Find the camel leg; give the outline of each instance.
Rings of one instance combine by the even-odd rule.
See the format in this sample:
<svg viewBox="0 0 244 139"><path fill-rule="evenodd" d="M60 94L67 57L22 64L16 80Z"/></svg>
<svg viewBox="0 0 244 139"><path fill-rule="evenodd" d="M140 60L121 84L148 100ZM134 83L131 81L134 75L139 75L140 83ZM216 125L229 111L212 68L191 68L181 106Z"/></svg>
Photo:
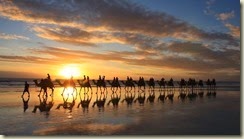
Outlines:
<svg viewBox="0 0 244 139"><path fill-rule="evenodd" d="M41 88L38 95L39 97L40 95L40 94L42 90Z"/></svg>
<svg viewBox="0 0 244 139"><path fill-rule="evenodd" d="M80 87L80 88L79 95L82 90L82 87Z"/></svg>
<svg viewBox="0 0 244 139"><path fill-rule="evenodd" d="M98 85L97 88L96 95L98 92Z"/></svg>
<svg viewBox="0 0 244 139"><path fill-rule="evenodd" d="M62 96L65 90L65 88L64 88L62 93L61 94Z"/></svg>

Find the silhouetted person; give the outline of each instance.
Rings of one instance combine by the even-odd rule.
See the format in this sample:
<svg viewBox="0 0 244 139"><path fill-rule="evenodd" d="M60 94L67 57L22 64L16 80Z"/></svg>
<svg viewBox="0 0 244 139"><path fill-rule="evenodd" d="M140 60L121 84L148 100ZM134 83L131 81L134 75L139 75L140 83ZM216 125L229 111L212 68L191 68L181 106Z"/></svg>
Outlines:
<svg viewBox="0 0 244 139"><path fill-rule="evenodd" d="M28 85L27 81L25 81L25 87L23 93L22 94L22 98L26 91L28 94L28 96L30 96L29 89L29 83Z"/></svg>
<svg viewBox="0 0 244 139"><path fill-rule="evenodd" d="M47 78L50 82L51 80L51 78L49 74L47 74Z"/></svg>

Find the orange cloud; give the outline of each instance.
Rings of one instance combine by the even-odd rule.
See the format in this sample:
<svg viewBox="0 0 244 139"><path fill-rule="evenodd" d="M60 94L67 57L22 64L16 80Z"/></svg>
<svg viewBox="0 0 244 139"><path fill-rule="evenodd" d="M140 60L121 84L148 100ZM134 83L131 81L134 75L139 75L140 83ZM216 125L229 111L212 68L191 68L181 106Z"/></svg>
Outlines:
<svg viewBox="0 0 244 139"><path fill-rule="evenodd" d="M29 38L24 36L17 35L13 34L10 34L0 33L0 39L12 40L13 39L17 40L18 39L29 40Z"/></svg>
<svg viewBox="0 0 244 139"><path fill-rule="evenodd" d="M233 24L226 23L225 25L230 31L232 36L237 37L235 38L240 38L240 27L232 25Z"/></svg>
<svg viewBox="0 0 244 139"><path fill-rule="evenodd" d="M216 14L216 15L219 20L223 21L233 18L235 14L234 15L234 11L232 11L228 13L224 13Z"/></svg>

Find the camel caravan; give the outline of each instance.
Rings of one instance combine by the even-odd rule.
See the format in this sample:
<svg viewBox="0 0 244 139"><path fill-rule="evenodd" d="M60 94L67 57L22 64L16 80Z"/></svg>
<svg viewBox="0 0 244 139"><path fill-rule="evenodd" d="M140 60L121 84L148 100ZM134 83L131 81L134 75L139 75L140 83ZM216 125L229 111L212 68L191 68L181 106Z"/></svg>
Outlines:
<svg viewBox="0 0 244 139"><path fill-rule="evenodd" d="M75 105L77 105L77 108L81 107L85 113L88 109L90 104L93 96L95 98L92 107L97 107L100 111L104 111L105 105L106 103L108 107L111 103L114 108L118 108L119 103L126 103L128 107L131 107L134 103L138 102L139 105L143 105L146 103L153 103L156 101L164 103L166 99L170 102L173 102L174 98L178 98L179 100L184 101L187 99L194 100L198 97L202 99L206 90L206 97L216 97L216 83L215 79L205 81L201 80L197 81L191 77L187 80L182 78L180 81L174 81L171 77L168 81L163 78L156 80L152 77L147 80L140 76L138 80L135 80L131 77L128 76L126 80L121 80L120 81L118 77L114 77L113 80L106 80L105 77L100 75L97 80L90 80L89 76L84 76L84 78L75 80L71 77L70 79L62 80L56 80L52 81L50 75L48 74L47 78L39 80L33 80L36 86L40 88L38 96L40 101L40 105L36 105L32 112L35 113L39 109L40 112L44 112L48 113L53 106L53 94L55 86L58 86L63 88L61 95L64 101L57 105L59 106L55 109L59 110L60 108L68 110L71 112ZM51 91L50 95L52 99L49 103L47 103L48 89L52 90ZM108 96L108 89L110 89L110 99ZM158 97L156 98L155 92L159 93ZM80 88L79 93L77 90L78 86ZM43 96L41 97L40 95L43 91ZM122 100L122 96L122 91L124 96ZM79 99L77 104L77 97ZM95 97L93 94L95 91ZM179 96L175 96L176 93ZM62 94L66 93L66 95Z"/></svg>
<svg viewBox="0 0 244 139"><path fill-rule="evenodd" d="M72 88L72 93L80 94L82 91L84 95L91 96L94 91L94 87L96 87L95 93L101 97L97 96L97 103L95 103L100 105L99 100L104 101L108 93L108 88L110 88L112 94L117 94L111 97L111 102L116 106L116 101L120 100L121 92L123 86L125 94L125 99L122 101L126 101L129 106L132 103L137 101L143 104L145 100L150 102L154 102L155 96L155 91L156 89L159 93L158 101L163 101L167 99L173 100L175 92L178 88L179 93L178 98L183 100L186 98L193 99L197 97L204 97L204 90L208 90L206 96L216 96L216 83L215 79L205 81L201 80L197 81L191 77L187 80L183 79L183 78L179 81L174 81L171 77L168 81L163 78L160 80L155 80L152 76L149 80L145 80L143 77L139 77L139 80L133 80L132 77L127 76L127 80L121 80L120 81L118 77L114 77L113 80L106 80L104 76L99 75L98 79L89 80L89 76L84 75L83 79L74 80L73 77L62 81L60 80L56 80L52 81L50 75L48 74L47 78L41 79L38 83L38 80L33 80L36 86L41 88L40 89L38 96L42 93L47 96L47 88L51 89L51 93L50 96L53 96L55 85L57 85L64 88L61 94L62 95L68 88ZM146 89L149 93L149 97L146 99L145 95ZM85 100L87 104L91 98L83 99L81 102ZM135 99L135 93L137 89L138 95ZM77 87L81 87L78 93L77 91ZM55 81L57 83L54 85Z"/></svg>

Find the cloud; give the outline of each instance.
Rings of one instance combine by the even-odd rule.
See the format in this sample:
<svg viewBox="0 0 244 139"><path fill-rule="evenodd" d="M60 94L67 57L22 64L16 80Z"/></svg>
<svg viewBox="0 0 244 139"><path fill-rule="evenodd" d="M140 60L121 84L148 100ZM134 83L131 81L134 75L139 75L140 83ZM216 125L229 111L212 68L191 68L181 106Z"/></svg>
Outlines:
<svg viewBox="0 0 244 139"><path fill-rule="evenodd" d="M165 13L152 11L130 1L104 0L90 0L82 1L77 0L69 1L61 0L43 1L35 0L31 1L27 0L18 1L12 0L0 0L0 15L5 18L30 23L32 27L32 31L38 36L42 38L55 41L79 46L98 47L103 43L125 44L132 47L132 51L109 51L100 53L43 46L38 49L30 49L33 53L52 57L52 60L39 57L33 57L33 61L28 61L28 57L8 56L1 56L0 60L36 62L40 60L48 63L49 61L62 62L83 62L91 60L111 61L120 62L127 65L149 66L163 68L180 69L194 73L197 71L216 72L219 70L230 70L228 69L240 70L240 41L237 37L239 28L227 23L224 25L230 30L231 34L216 31L208 32L192 25L175 17ZM211 0L207 2L207 9L206 13L216 15L221 21L225 21L234 17L234 12L217 14L211 8L215 1ZM171 42L166 39L171 37Z"/></svg>
<svg viewBox="0 0 244 139"><path fill-rule="evenodd" d="M159 52L157 51L162 51L167 44L163 41L161 37L150 36L148 35L135 33L121 32L115 32L107 31L109 32L93 31L89 32L78 28L70 27L50 26L52 27L46 26L34 26L31 30L35 31L38 36L46 39L53 40L59 42L64 42L70 44L82 46L93 46L97 47L99 43L115 43L126 44L132 46L135 50L139 51L140 50L146 53L152 53L154 54ZM202 40L198 40L198 42L207 43L212 46L212 49L218 50L231 49L229 48L238 49L239 47L239 42L230 34L220 33L214 32L216 33L207 33L209 34L202 33L197 35L203 38L208 38L209 41ZM182 40L185 41L187 40Z"/></svg>
<svg viewBox="0 0 244 139"><path fill-rule="evenodd" d="M31 63L44 64L51 63L49 64L54 63L56 62L56 61L52 59L40 57L34 56L14 56L0 55L0 61L16 62Z"/></svg>
<svg viewBox="0 0 244 139"><path fill-rule="evenodd" d="M230 19L234 17L235 16L234 11L232 11L228 13L224 13L216 14L217 19L223 21L229 20Z"/></svg>
<svg viewBox="0 0 244 139"><path fill-rule="evenodd" d="M235 37L240 39L240 27L232 25L233 24L226 23L225 25L230 31L231 35Z"/></svg>
<svg viewBox="0 0 244 139"><path fill-rule="evenodd" d="M212 75L217 74L221 79L220 70L222 75L225 74L229 78L233 75L233 71L236 71L235 77L237 76L236 74L240 73L240 50L235 50L229 49L225 51L214 51L203 45L198 43L186 42L176 42L168 45L162 50L157 52L155 47L155 52L151 53L146 51L139 50L133 51L112 51L101 53L91 52L79 50L75 50L60 48L55 47L43 46L39 48L29 48L29 51L33 54L38 55L41 57L27 56L8 56L0 55L0 61L2 61L28 63L43 64L50 65L64 63L92 63L95 61L101 61L105 63L113 62L116 63L120 63L128 67L133 66L138 66L143 67L137 70L137 72L141 72L148 67L152 69L156 69L179 70L185 74L181 76L189 75L190 76L196 76L200 71L199 78L207 77L211 74ZM44 58L41 56L49 57L51 58ZM195 73L194 75L191 73Z"/></svg>
<svg viewBox="0 0 244 139"><path fill-rule="evenodd" d="M34 73L27 71L29 72L24 72L10 71L1 71L0 69L0 77L3 78L24 78L22 77L26 78L41 77L39 74Z"/></svg>
<svg viewBox="0 0 244 139"><path fill-rule="evenodd" d="M213 5L215 1L216 0L210 0L206 2L206 10L203 12L210 15L212 15L217 18L216 19L221 21L224 25L226 28L230 30L230 35L234 37L239 40L240 38L240 27L236 26L233 25L229 23L229 20L235 17L235 12L233 9L231 12L227 12L217 13L216 11L212 10L211 9L211 8ZM233 44L233 40L232 42L231 40L229 44ZM233 45L241 45L237 43L236 43Z"/></svg>
<svg viewBox="0 0 244 139"><path fill-rule="evenodd" d="M54 25L79 28L80 29L87 32L96 31L133 33L134 34L142 34L150 36L163 37L172 37L179 38L185 40L198 40L205 39L209 40L218 39L225 39L225 34L219 35L221 33L209 33L195 27L186 22L183 21L165 13L151 11L135 3L127 1L118 1L114 0L108 1L104 0L74 1L53 1L49 2L45 1L32 1L24 0L22 1L1 1L0 8L1 16L12 20L16 20L31 23L36 23L46 25ZM233 38L228 37L228 41L232 41ZM70 42L68 38L65 42ZM76 42L73 43L80 43L80 41Z"/></svg>
<svg viewBox="0 0 244 139"><path fill-rule="evenodd" d="M240 51L238 50L231 50L233 49L222 51L214 51L209 48L206 46L198 43L186 42L184 43L175 43L170 45L168 49L170 51L176 52L177 53L181 53L188 54L192 57L193 61L197 62L201 65L198 65L204 69L204 66L209 67L210 67L213 69L232 68L239 70L240 68ZM191 65L194 66L195 64Z"/></svg>
<svg viewBox="0 0 244 139"><path fill-rule="evenodd" d="M163 68L167 67L168 68L187 70L196 71L211 71L221 69L227 69L232 68L240 71L240 58L239 51L235 50L230 50L222 52L220 51L213 51L200 44L198 44L187 42L189 43L179 43L171 44L168 49L168 53L175 53L174 55L170 54L165 54L159 57L154 57L154 55L149 53L148 55L144 55L144 53L137 51L133 52L121 51L113 51L105 53L99 53L89 52L78 50L77 51L58 48L48 47L43 48L45 49L38 49L32 50L40 54L48 54L52 56L56 59L63 57L68 60L69 58L78 60L82 59L85 61L96 60L109 61L113 61L122 62L126 64L133 65L145 66L145 67L149 66ZM187 57L183 57L180 55L181 53L185 54L189 54L191 58Z"/></svg>
<svg viewBox="0 0 244 139"><path fill-rule="evenodd" d="M21 39L25 40L29 40L29 38L24 36L17 35L13 34L10 34L0 33L0 39L13 40Z"/></svg>
<svg viewBox="0 0 244 139"><path fill-rule="evenodd" d="M76 45L91 46L95 46L95 45L91 39L91 36L89 32L78 29L67 27L56 28L50 27L42 27L44 26L38 27L37 26L31 29L37 33L37 36L50 40L54 40L54 41L67 43Z"/></svg>
<svg viewBox="0 0 244 139"><path fill-rule="evenodd" d="M212 5L214 4L216 0L208 0L207 2L206 0L206 5L207 5L205 10L204 11L205 14L209 15L213 15L215 13L212 9Z"/></svg>

